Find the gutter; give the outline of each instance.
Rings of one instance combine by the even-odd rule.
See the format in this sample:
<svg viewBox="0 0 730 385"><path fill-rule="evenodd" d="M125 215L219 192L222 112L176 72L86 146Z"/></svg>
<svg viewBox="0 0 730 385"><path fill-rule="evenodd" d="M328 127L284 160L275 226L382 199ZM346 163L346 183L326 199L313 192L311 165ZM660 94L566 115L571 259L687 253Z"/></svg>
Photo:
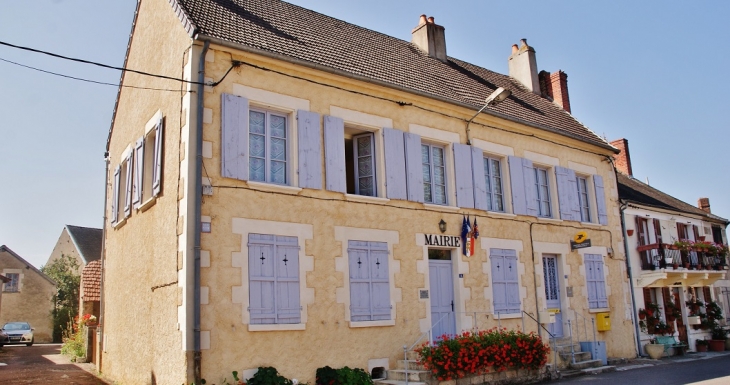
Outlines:
<svg viewBox="0 0 730 385"><path fill-rule="evenodd" d="M193 369L195 381L195 384L201 384L202 375L201 370L202 353L201 352L201 337L200 333L201 323L201 309L200 305L201 291L201 266L200 262L201 238L202 175L203 120L204 108L204 104L205 58L209 47L210 41L204 40L203 48L199 58L198 77L197 104L195 176L194 201L194 297L193 305L194 341L194 365Z"/></svg>
<svg viewBox="0 0 730 385"><path fill-rule="evenodd" d="M322 65L280 54L209 36L197 32L195 39L211 42L211 43L234 49L275 59L325 72L401 91L465 108L470 110L474 110L475 106L465 103L452 100L446 98L390 83L347 72ZM487 113L496 117L513 122L553 133L608 150L617 155L620 151L610 145L596 142L589 142L568 132L555 129L551 127L525 121L521 119L499 113L492 110L486 110Z"/></svg>

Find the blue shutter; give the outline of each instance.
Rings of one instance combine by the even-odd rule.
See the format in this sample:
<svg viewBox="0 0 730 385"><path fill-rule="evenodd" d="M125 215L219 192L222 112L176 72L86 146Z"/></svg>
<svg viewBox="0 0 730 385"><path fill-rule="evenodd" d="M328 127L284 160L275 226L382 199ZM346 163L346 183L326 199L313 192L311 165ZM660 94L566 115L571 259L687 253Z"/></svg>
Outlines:
<svg viewBox="0 0 730 385"><path fill-rule="evenodd" d="M471 156L474 187L474 207L483 210L487 210L488 206L487 197L487 190L485 177L484 160L484 155L481 149L472 146L471 151Z"/></svg>
<svg viewBox="0 0 730 385"><path fill-rule="evenodd" d="M556 166L555 169L558 191L560 214L562 220L581 221L580 204L578 193L578 188L576 175L574 170L558 166Z"/></svg>
<svg viewBox="0 0 730 385"><path fill-rule="evenodd" d="M370 256L369 260L370 264L371 278L372 320L391 320L391 307L389 290L388 255L387 243L381 242L369 242Z"/></svg>
<svg viewBox="0 0 730 385"><path fill-rule="evenodd" d="M344 120L337 117L325 115L324 120L325 163L326 177L326 189L332 191L346 193L345 150L344 145Z"/></svg>
<svg viewBox="0 0 730 385"><path fill-rule="evenodd" d="M161 191L162 181L163 145L163 126L164 118L160 116L160 120L155 128L155 138L152 171L153 172L152 179L152 196L155 197L159 195Z"/></svg>
<svg viewBox="0 0 730 385"><path fill-rule="evenodd" d="M586 284L587 282L589 308L607 308L608 304L605 287L604 265L602 256L597 254L585 254Z"/></svg>
<svg viewBox="0 0 730 385"><path fill-rule="evenodd" d="M299 187L305 188L318 189L322 189L321 155L320 136L320 123L319 114L310 111L298 110L297 115L298 149L298 163Z"/></svg>
<svg viewBox="0 0 730 385"><path fill-rule="evenodd" d="M606 206L606 201L604 188L603 179L600 175L594 175L593 180L595 188L596 201L597 205L598 221L601 225L608 225L608 218Z"/></svg>
<svg viewBox="0 0 730 385"><path fill-rule="evenodd" d="M111 212L111 223L114 224L118 222L118 213L119 195L120 183L121 165L118 165L115 169L114 173L112 193Z"/></svg>
<svg viewBox="0 0 730 385"><path fill-rule="evenodd" d="M519 313L521 310L521 302L519 290L519 287L517 255L515 250L503 250L504 260L506 267L504 274L506 286L506 311L509 313Z"/></svg>
<svg viewBox="0 0 730 385"><path fill-rule="evenodd" d="M455 173L456 197L457 206L467 208L474 208L474 195L473 180L472 165L471 146L455 143L453 145Z"/></svg>
<svg viewBox="0 0 730 385"><path fill-rule="evenodd" d="M349 241L348 247L348 251L350 278L350 301L351 321L367 321L371 320L371 310L369 258L368 251L366 246L367 242Z"/></svg>
<svg viewBox="0 0 730 385"><path fill-rule="evenodd" d="M526 209L528 215L538 217L538 210L537 191L535 177L535 170L532 161L528 159L522 158L523 171L523 175L525 186Z"/></svg>
<svg viewBox="0 0 730 385"><path fill-rule="evenodd" d="M222 108L221 130L222 134L221 147L221 172L223 177L245 180L249 180L249 155L248 142L249 104L246 98L228 94L222 94Z"/></svg>
<svg viewBox="0 0 730 385"><path fill-rule="evenodd" d="M407 199L405 163L405 158L404 137L402 131L390 128L383 128L384 149L385 157L386 183L386 188L387 198L394 199Z"/></svg>
<svg viewBox="0 0 730 385"><path fill-rule="evenodd" d="M406 176L408 200L418 202L424 202L423 174L421 152L421 139L419 135L405 132L404 135L405 148L406 166Z"/></svg>
<svg viewBox="0 0 730 385"><path fill-rule="evenodd" d="M134 209L139 208L142 202L143 175L144 173L144 136L136 142L135 147L135 158L134 166L135 172L133 178L133 198L132 202Z"/></svg>
<svg viewBox="0 0 730 385"><path fill-rule="evenodd" d="M514 214L537 216L537 199L534 170L531 160L509 155L508 160L510 171L513 211Z"/></svg>
<svg viewBox="0 0 730 385"><path fill-rule="evenodd" d="M502 252L502 249L490 249L490 254L489 256L491 264L491 268L493 292L493 311L496 313L507 313L507 285L505 281L504 267L505 263L505 258Z"/></svg>
<svg viewBox="0 0 730 385"><path fill-rule="evenodd" d="M276 281L275 286L277 323L282 324L295 324L300 323L301 318L299 273L298 254L299 250L298 245L298 239L294 237L276 236L276 257L275 263Z"/></svg>
<svg viewBox="0 0 730 385"><path fill-rule="evenodd" d="M493 305L495 313L512 314L521 312L521 301L519 291L519 279L517 259L517 255L515 250L496 249L490 249L490 256L492 276L493 294Z"/></svg>
<svg viewBox="0 0 730 385"><path fill-rule="evenodd" d="M276 319L275 297L274 248L274 235L249 234L249 302L250 320L251 324L276 324Z"/></svg>

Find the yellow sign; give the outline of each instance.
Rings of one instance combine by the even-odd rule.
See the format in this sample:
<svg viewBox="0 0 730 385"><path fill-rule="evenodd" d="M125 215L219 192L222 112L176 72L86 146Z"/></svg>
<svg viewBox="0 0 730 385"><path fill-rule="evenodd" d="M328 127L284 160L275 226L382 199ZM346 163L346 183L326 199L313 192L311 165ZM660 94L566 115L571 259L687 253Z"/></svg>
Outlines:
<svg viewBox="0 0 730 385"><path fill-rule="evenodd" d="M547 309L548 312L554 314L556 314L561 313L560 309Z"/></svg>
<svg viewBox="0 0 730 385"><path fill-rule="evenodd" d="M576 233L574 237L574 242L578 244L582 243L588 239L588 236L586 232L585 231L581 231L577 233Z"/></svg>

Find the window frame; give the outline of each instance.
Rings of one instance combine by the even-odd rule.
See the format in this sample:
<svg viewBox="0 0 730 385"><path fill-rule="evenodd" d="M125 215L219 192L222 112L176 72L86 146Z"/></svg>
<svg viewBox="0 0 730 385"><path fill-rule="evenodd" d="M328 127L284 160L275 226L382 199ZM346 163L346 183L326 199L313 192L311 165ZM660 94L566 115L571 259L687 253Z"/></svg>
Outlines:
<svg viewBox="0 0 730 385"><path fill-rule="evenodd" d="M445 206L449 206L449 190L448 186L449 182L448 176L448 166L446 153L448 146L432 142L421 140L421 162L424 173L423 177L424 191L424 202L428 204L432 204ZM443 168L443 191L444 202L434 202L434 188L435 184L434 171L434 167L439 167ZM435 166L433 161L433 149L438 147L442 152L442 166ZM423 163L423 151L424 147L428 147L428 159L429 163ZM423 167L428 165L430 181L426 182L425 168ZM430 198L426 192L426 188L427 184L431 191Z"/></svg>
<svg viewBox="0 0 730 385"><path fill-rule="evenodd" d="M8 293L15 293L20 292L20 273L2 273L5 277L10 279L10 281L6 283L3 283L3 292Z"/></svg>
<svg viewBox="0 0 730 385"><path fill-rule="evenodd" d="M389 246L387 242L379 241L369 241L350 239L347 246L348 270L348 280L350 296L350 322L367 322L392 321L393 317L390 288L390 269ZM368 260L365 264L371 269L373 264L371 259L372 253L377 253L384 254L384 258L386 267L385 272L385 278L374 278L372 272L368 271L368 279L353 279L352 274L353 265L351 262L351 251L363 251L366 253ZM369 286L367 291L369 307L369 314L354 314L353 299L353 284L361 284L366 282ZM376 292L374 288L375 284L384 284L386 289L386 299L388 306L387 317L383 311L381 314L376 314L375 299ZM362 317L369 317L369 319L359 319ZM376 259L376 265L380 261Z"/></svg>
<svg viewBox="0 0 730 385"><path fill-rule="evenodd" d="M536 191L535 196L537 204L537 211L538 217L545 218L553 218L553 211L551 193L550 172L548 167L539 166L533 164L534 174L534 181L535 179L534 187ZM540 174L543 171L545 184L543 186L547 194L546 199L542 199L541 193ZM547 214L543 213L543 208L542 203L545 202L547 207L548 212Z"/></svg>
<svg viewBox="0 0 730 385"><path fill-rule="evenodd" d="M248 153L249 181L257 183L264 183L285 186L292 186L293 180L292 171L294 154L292 152L293 140L292 117L291 113L282 111L275 109L261 107L254 105L255 101L250 101L248 115L248 138L249 146ZM282 162L279 160L271 160L271 136L269 124L271 115L281 117L285 119L285 132L284 167L284 183L280 183L272 181L271 173L271 163L275 161ZM251 117L252 113L264 113L264 124L264 180L254 179L252 169L253 159L262 159L259 157L254 157L252 150L251 152L252 135L262 136L262 134L252 132Z"/></svg>
<svg viewBox="0 0 730 385"><path fill-rule="evenodd" d="M483 154L484 174L486 183L487 203L487 211L493 212L506 213L504 181L504 175L502 163L502 159L494 156ZM499 186L501 194L494 193L494 178L499 178ZM498 195L502 209L500 210L496 210L494 209L496 201ZM499 177L495 176L493 172L494 169L493 162L498 162L496 169L499 170Z"/></svg>
<svg viewBox="0 0 730 385"><path fill-rule="evenodd" d="M589 181L590 177L580 175L576 175L576 181L578 197L578 201L580 210L581 222L591 223L593 222L592 207L591 202L590 185ZM581 190L581 183L583 183L584 190Z"/></svg>
<svg viewBox="0 0 730 385"><path fill-rule="evenodd" d="M347 184L348 175L351 170L352 174L354 186L354 190L348 190L347 186L345 190L346 194L367 197L371 197L378 198L384 189L381 188L380 183L382 172L379 168L381 161L381 151L379 145L378 136L379 130L371 130L349 124L345 124L344 132L345 142L343 145L347 146L347 141L350 140L352 153L349 160L352 161L352 168L347 167L347 158L345 164L345 179ZM372 171L372 195L366 195L361 192L359 168L358 165L359 153L357 139L363 137L369 137L371 149L370 160ZM344 155L347 157L347 150Z"/></svg>

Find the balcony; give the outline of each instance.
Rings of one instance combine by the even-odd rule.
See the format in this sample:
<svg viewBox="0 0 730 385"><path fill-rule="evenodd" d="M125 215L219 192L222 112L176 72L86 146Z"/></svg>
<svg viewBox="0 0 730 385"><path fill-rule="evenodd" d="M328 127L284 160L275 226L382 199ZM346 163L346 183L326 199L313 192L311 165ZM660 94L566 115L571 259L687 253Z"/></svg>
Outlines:
<svg viewBox="0 0 730 385"><path fill-rule="evenodd" d="M647 287L688 286L708 286L720 279L724 279L728 268L727 257L694 251L681 251L673 245L665 244L652 244L636 247L641 259L641 272L638 279L638 287Z"/></svg>

